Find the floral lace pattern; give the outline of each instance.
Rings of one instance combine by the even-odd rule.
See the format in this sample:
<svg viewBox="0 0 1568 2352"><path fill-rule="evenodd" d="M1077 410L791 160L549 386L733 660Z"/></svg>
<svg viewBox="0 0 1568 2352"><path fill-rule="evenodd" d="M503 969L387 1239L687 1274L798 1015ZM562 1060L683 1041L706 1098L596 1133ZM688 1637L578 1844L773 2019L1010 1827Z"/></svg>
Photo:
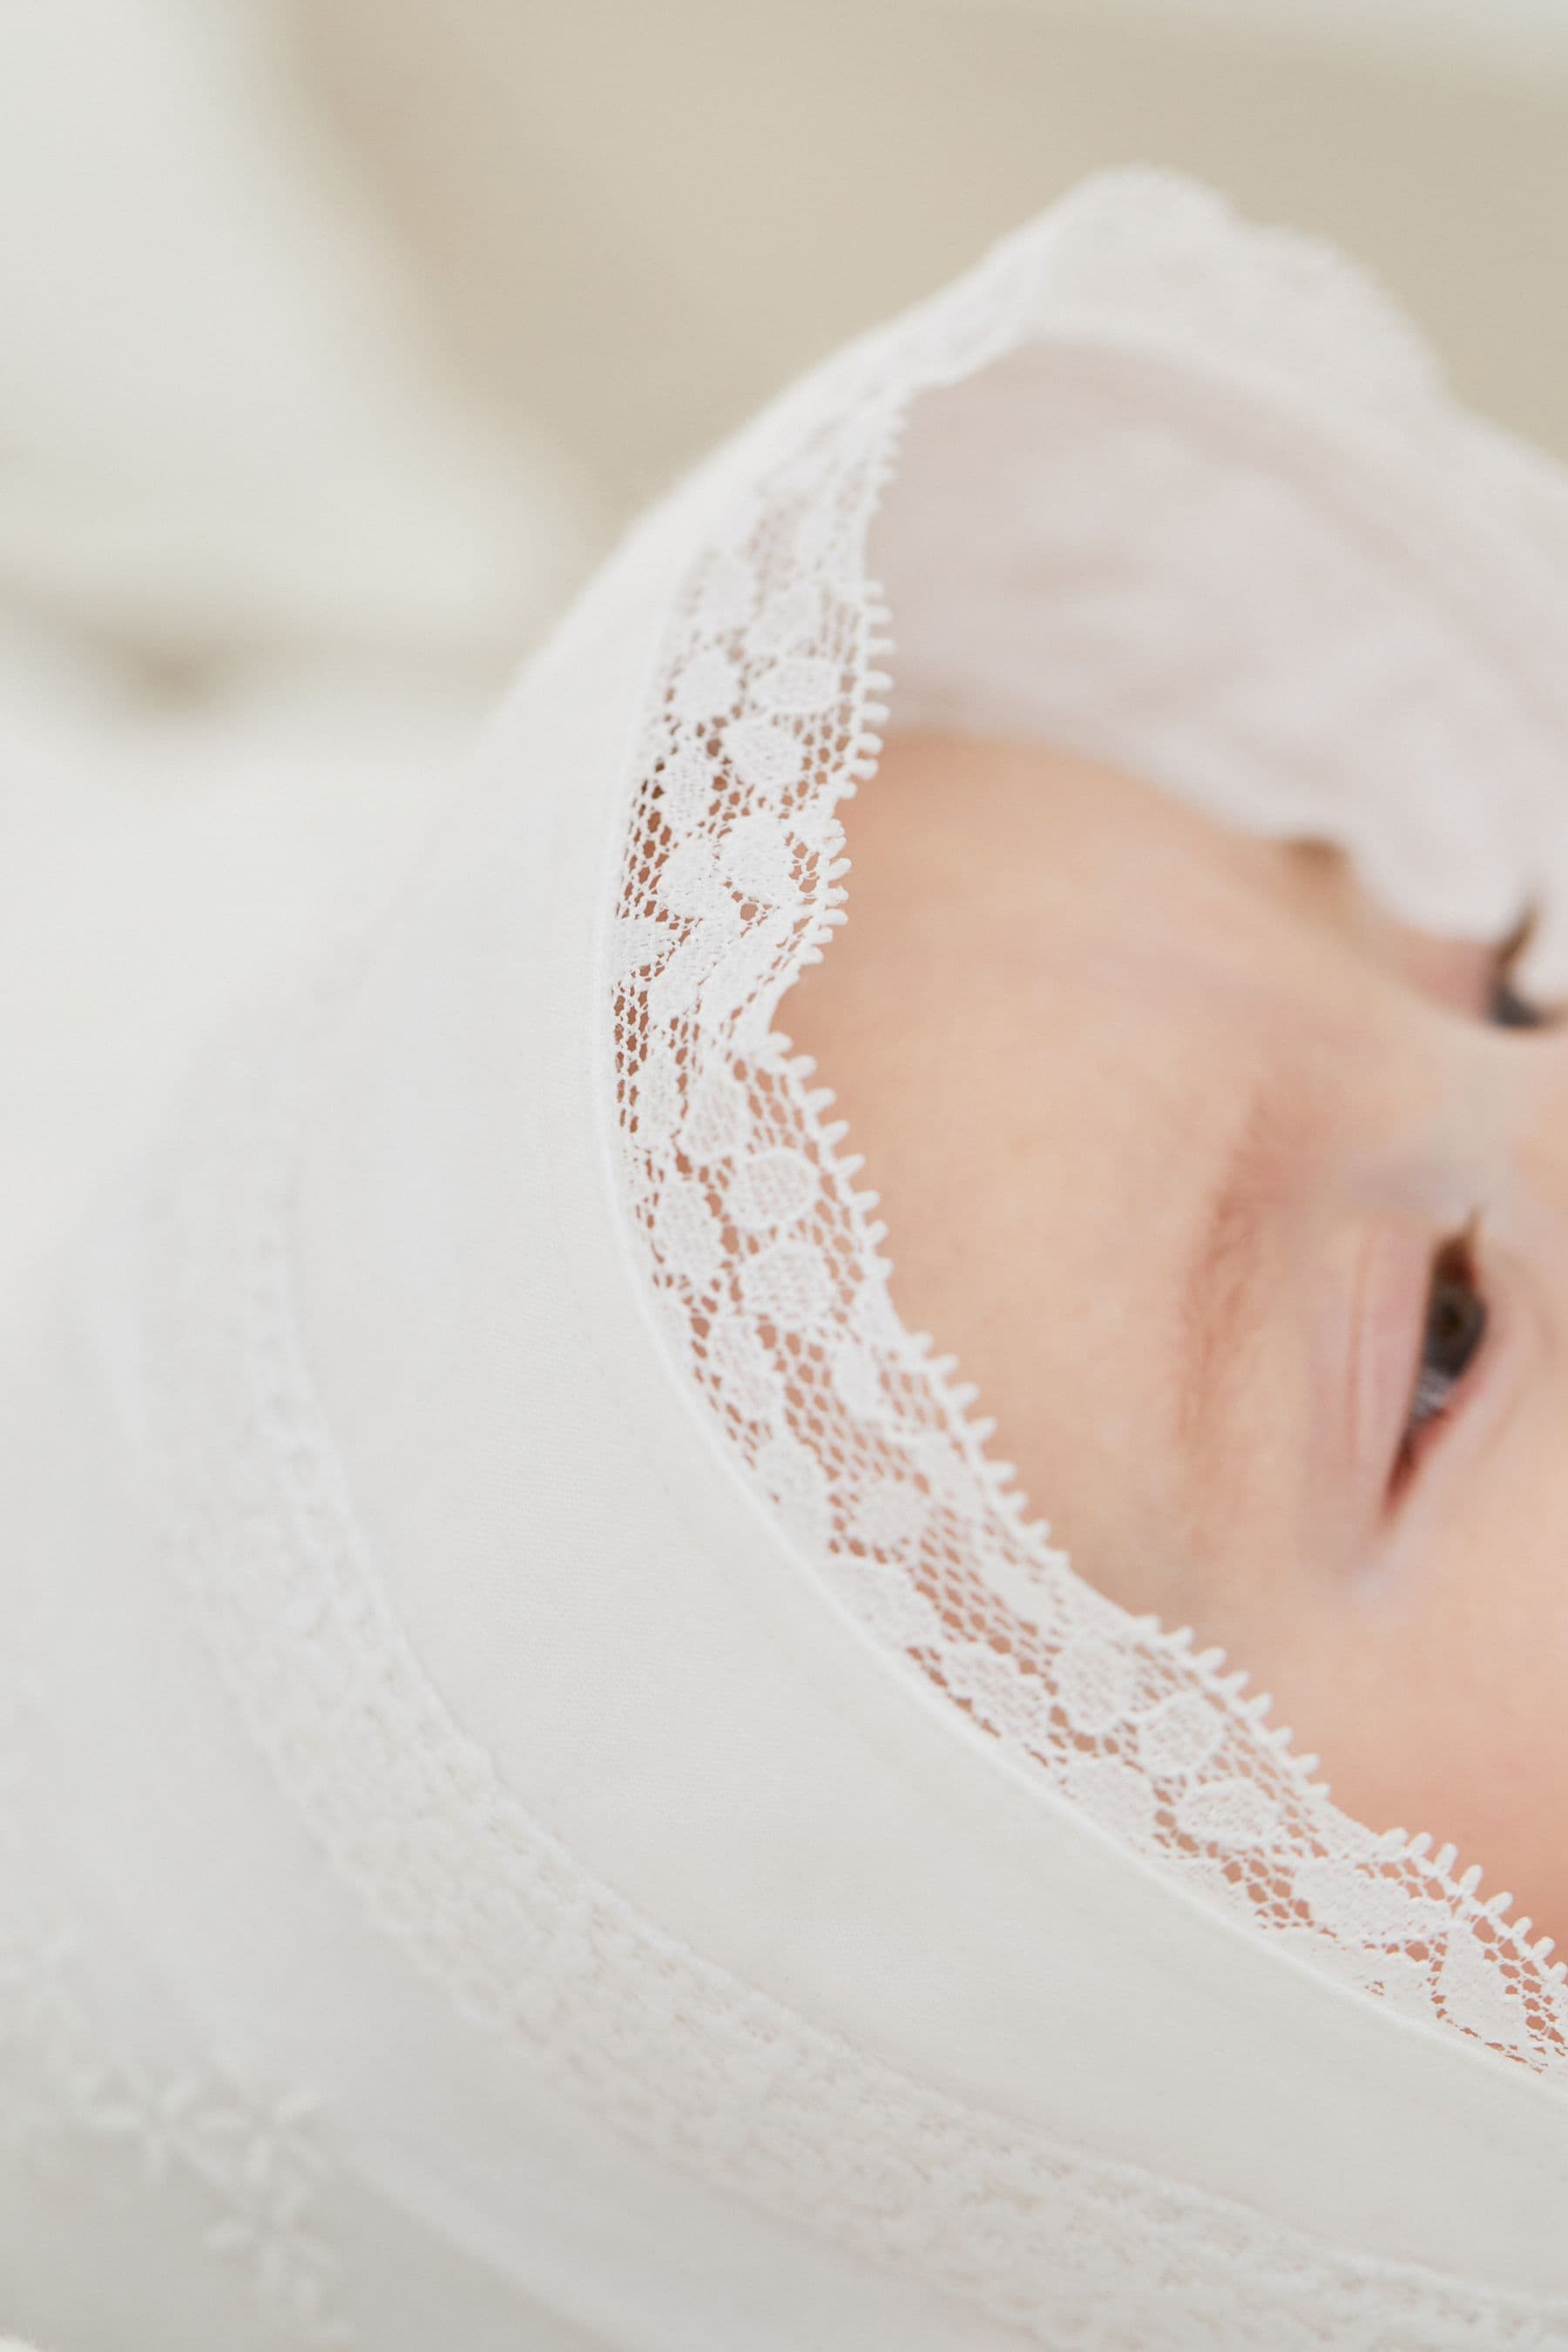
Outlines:
<svg viewBox="0 0 1568 2352"><path fill-rule="evenodd" d="M227 1067L204 1124L207 1156L161 1204L189 1282L183 1311L153 1338L183 1366L180 1393L203 1399L201 1467L188 1491L184 1574L195 1612L238 1711L275 1778L369 1916L446 1990L457 2008L548 2084L670 2169L705 2182L1046 2346L1103 2352L1183 2336L1228 2352L1249 2352L1263 2337L1284 2352L1541 2352L1568 2345L1568 2305L1342 2252L1237 2204L1070 2146L936 2089L852 2045L690 1950L588 1872L502 1780L490 1756L448 1713L391 1605L355 1516L302 1354L291 1301L289 1210L297 1126L331 992Z"/></svg>
<svg viewBox="0 0 1568 2352"><path fill-rule="evenodd" d="M671 1342L802 1550L899 1658L1142 1854L1373 1990L1545 2068L1562 2054L1560 1992L1542 1958L1419 1844L1373 1838L1336 1815L1215 1660L1100 1600L1028 1525L952 1370L897 1323L873 1212L811 1073L772 1028L779 995L843 910L837 802L874 760L883 608L864 574L864 536L908 397L1016 340L1055 232L1037 233L934 310L848 354L820 415L791 417L787 449L689 583L633 806L618 938L617 1083L633 1206ZM146 1193L137 1258L149 1392L168 1397L169 1559L245 1731L343 1885L500 2053L668 2168L1043 2345L1094 2352L1187 2340L1228 2352L1538 2352L1568 2345L1568 2305L1335 2249L1250 2210L1058 2141L883 2063L693 1952L582 1867L446 1707L379 1575L306 1362L293 1290L294 1169L323 1044L359 971L358 949L236 1042ZM151 2179L176 2184L216 2250L242 2257L295 2336L337 2326L333 2265L312 2214L333 2118L247 2096L211 2058L155 2074L107 2049L25 1856L0 1855L0 2067L16 2134L123 2139Z"/></svg>
<svg viewBox="0 0 1568 2352"><path fill-rule="evenodd" d="M1375 1834L1343 1815L1221 1656L1104 1601L1030 1520L952 1364L903 1328L889 1299L883 1229L813 1067L772 1024L782 995L845 919L839 802L874 772L885 708L888 610L866 572L868 530L910 402L1018 343L1047 305L1131 278L1140 307L1174 311L1182 332L1408 418L1431 392L1415 344L1385 315L1369 334L1370 296L1353 274L1294 237L1239 230L1195 193L1135 178L1090 190L1005 247L953 297L859 351L819 411L736 505L691 576L642 755L614 935L616 1106L628 1195L669 1343L800 1551L878 1637L1067 1800L1179 1881L1411 2016L1452 2027L1535 2069L1568 2080L1568 2001L1551 1952L1428 1838Z"/></svg>

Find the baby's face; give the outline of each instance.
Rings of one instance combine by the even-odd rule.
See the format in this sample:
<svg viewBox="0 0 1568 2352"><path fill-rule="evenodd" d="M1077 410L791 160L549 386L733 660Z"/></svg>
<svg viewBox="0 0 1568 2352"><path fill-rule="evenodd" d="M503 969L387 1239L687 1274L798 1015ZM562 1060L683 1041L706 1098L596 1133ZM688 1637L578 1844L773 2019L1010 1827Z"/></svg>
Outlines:
<svg viewBox="0 0 1568 2352"><path fill-rule="evenodd" d="M927 737L891 744L880 776L849 808L850 923L789 1002L787 1025L835 1089L883 1200L901 1313L959 1355L1032 1499L1087 1577L1131 1608L1194 1627L1251 1673L1357 1818L1452 1840L1548 1932L1568 1936L1568 1029L1499 1026L1496 952L1423 940L1378 913L1331 852L1237 838L1134 782L1064 756Z"/></svg>

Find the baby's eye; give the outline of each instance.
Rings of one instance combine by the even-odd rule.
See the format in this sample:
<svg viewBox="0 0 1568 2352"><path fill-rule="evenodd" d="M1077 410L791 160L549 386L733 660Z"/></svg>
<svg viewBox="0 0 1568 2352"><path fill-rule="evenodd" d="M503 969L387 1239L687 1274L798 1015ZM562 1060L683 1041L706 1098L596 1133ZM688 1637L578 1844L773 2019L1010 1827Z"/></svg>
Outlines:
<svg viewBox="0 0 1568 2352"><path fill-rule="evenodd" d="M1519 1029L1538 1027L1544 1024L1545 1014L1519 994L1506 968L1500 966L1493 982L1488 1017L1493 1025Z"/></svg>
<svg viewBox="0 0 1568 2352"><path fill-rule="evenodd" d="M1469 1229L1443 1244L1434 1261L1418 1364L1400 1452L1399 1469L1408 1469L1421 1433L1443 1414L1479 1350L1487 1328L1487 1308L1477 1286Z"/></svg>
<svg viewBox="0 0 1568 2352"><path fill-rule="evenodd" d="M1521 995L1515 985L1513 975L1519 958L1534 928L1534 916L1527 916L1499 949L1492 963L1487 1019L1494 1025L1518 1029L1540 1027L1547 1022L1546 1013Z"/></svg>

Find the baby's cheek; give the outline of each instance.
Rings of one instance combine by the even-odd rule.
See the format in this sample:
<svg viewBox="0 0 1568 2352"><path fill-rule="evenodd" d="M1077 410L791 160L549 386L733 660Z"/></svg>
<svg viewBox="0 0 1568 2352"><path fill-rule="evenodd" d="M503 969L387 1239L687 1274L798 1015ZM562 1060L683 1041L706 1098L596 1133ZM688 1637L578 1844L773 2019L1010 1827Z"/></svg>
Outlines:
<svg viewBox="0 0 1568 2352"><path fill-rule="evenodd" d="M1514 1458L1513 1475L1446 1527L1426 1570L1432 1589L1428 1621L1415 1627L1405 1673L1419 1723L1411 1726L1408 1793L1401 1822L1459 1844L1461 1863L1483 1865L1486 1895L1512 1892L1515 1909L1568 1949L1568 1433L1548 1448L1538 1433L1521 1428L1511 1458L1533 1437L1534 1475Z"/></svg>

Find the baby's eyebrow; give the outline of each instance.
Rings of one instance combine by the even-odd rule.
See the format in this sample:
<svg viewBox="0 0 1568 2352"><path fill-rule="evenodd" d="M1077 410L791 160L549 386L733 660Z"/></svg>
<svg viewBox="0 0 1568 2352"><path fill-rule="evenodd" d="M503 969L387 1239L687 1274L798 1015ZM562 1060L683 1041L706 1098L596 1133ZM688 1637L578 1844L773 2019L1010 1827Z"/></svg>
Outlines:
<svg viewBox="0 0 1568 2352"><path fill-rule="evenodd" d="M1189 1447L1245 1360L1246 1342L1258 1323L1264 1301L1260 1276L1281 1234L1301 1173L1305 1154L1304 1112L1299 1101L1287 1096L1276 1074L1261 1073L1198 1224L1196 1241L1182 1279L1181 1306L1176 1328L1179 1423L1184 1448Z"/></svg>

